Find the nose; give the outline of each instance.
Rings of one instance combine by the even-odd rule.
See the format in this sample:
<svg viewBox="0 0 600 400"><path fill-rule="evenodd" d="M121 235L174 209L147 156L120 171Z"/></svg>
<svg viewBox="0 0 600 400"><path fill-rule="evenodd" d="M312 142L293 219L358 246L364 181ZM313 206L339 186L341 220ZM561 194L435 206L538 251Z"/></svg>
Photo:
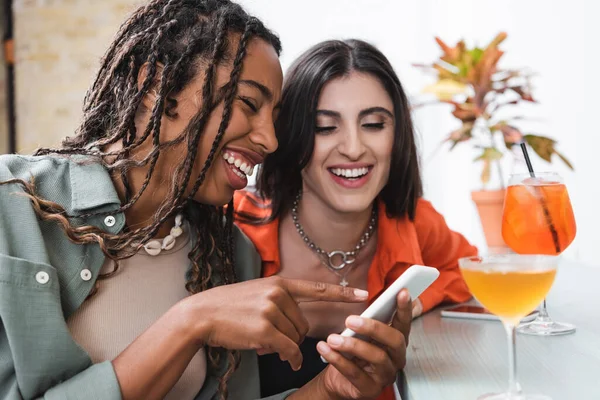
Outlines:
<svg viewBox="0 0 600 400"><path fill-rule="evenodd" d="M273 120L269 119L255 128L250 135L250 140L256 145L260 147L268 154L272 153L278 148L278 143L275 132Z"/></svg>
<svg viewBox="0 0 600 400"><path fill-rule="evenodd" d="M339 135L340 137L340 141L338 147L338 151L344 156L353 161L359 160L364 154L366 149L363 141L364 139L360 131L357 127L349 127L344 133L343 135Z"/></svg>

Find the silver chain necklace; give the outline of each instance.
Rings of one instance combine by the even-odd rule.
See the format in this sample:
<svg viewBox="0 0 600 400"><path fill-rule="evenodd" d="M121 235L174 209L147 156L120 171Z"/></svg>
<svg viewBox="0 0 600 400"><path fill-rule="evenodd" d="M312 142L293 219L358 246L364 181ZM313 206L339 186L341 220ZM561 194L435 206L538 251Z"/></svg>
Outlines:
<svg viewBox="0 0 600 400"><path fill-rule="evenodd" d="M301 198L301 193L299 193L294 200L291 212L294 224L297 231L305 243L311 250L315 252L320 259L322 264L339 277L341 286L346 286L350 283L345 279L351 270L356 258L360 251L368 242L372 236L377 224L377 208L375 204L372 210L370 223L353 250L348 252L341 250L335 250L331 252L327 252L318 246L308 237L299 221L298 214L298 205ZM335 263L335 258L341 258L338 264Z"/></svg>

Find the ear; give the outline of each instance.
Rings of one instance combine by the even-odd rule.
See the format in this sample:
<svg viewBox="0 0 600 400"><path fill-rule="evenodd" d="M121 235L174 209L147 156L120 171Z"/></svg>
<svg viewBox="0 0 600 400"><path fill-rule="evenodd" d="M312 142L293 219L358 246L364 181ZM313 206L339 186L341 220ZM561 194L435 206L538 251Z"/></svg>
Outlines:
<svg viewBox="0 0 600 400"><path fill-rule="evenodd" d="M155 102L158 95L157 91L159 90L160 82L160 78L162 74L164 67L163 63L157 63L156 67L156 71L152 82L149 88L147 93L145 94L141 104L145 109L150 110L154 107ZM137 80L138 90L141 90L146 79L150 71L150 66L146 61L140 68L138 74Z"/></svg>

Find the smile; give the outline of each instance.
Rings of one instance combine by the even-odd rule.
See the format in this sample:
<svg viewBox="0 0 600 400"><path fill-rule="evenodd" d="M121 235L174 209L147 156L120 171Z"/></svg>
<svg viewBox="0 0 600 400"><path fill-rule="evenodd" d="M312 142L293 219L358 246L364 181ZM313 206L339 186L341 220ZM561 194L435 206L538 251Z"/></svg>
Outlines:
<svg viewBox="0 0 600 400"><path fill-rule="evenodd" d="M327 168L333 181L342 187L348 189L358 189L364 186L370 180L371 174L375 165L362 163L357 165L350 165L352 164L335 166Z"/></svg>
<svg viewBox="0 0 600 400"><path fill-rule="evenodd" d="M236 152L228 151L224 151L222 154L223 159L229 164L236 168L232 168L232 171L241 178L244 178L248 176L252 176L254 169L255 165L240 154Z"/></svg>
<svg viewBox="0 0 600 400"><path fill-rule="evenodd" d="M349 179L358 179L368 174L371 168L368 167L364 167L360 168L345 169L339 168L329 168L330 172L337 176L342 177Z"/></svg>

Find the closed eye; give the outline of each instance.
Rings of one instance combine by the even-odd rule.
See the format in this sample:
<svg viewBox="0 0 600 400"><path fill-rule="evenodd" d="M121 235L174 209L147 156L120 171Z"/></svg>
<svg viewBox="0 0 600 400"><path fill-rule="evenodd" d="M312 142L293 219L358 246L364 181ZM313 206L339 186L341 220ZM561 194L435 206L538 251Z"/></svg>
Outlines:
<svg viewBox="0 0 600 400"><path fill-rule="evenodd" d="M329 133L335 130L337 128L334 126L316 126L315 129L316 133Z"/></svg>
<svg viewBox="0 0 600 400"><path fill-rule="evenodd" d="M248 106L253 113L257 113L258 112L258 108L250 98L239 96L239 98L242 102Z"/></svg>
<svg viewBox="0 0 600 400"><path fill-rule="evenodd" d="M384 123L367 123L362 125L364 129L379 130L380 130L384 128Z"/></svg>

